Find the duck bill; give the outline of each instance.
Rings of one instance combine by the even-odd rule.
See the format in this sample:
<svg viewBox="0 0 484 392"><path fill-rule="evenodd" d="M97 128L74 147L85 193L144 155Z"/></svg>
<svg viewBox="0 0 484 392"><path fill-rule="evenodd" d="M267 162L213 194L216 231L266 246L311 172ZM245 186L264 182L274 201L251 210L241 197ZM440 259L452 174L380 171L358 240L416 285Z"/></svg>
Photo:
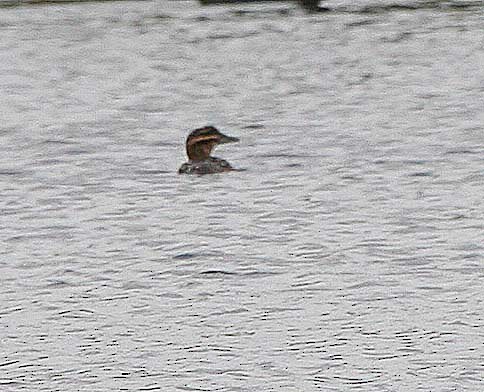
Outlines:
<svg viewBox="0 0 484 392"><path fill-rule="evenodd" d="M237 142L239 141L239 138L229 136L222 134L221 133L221 137L219 141L220 144L223 144Z"/></svg>

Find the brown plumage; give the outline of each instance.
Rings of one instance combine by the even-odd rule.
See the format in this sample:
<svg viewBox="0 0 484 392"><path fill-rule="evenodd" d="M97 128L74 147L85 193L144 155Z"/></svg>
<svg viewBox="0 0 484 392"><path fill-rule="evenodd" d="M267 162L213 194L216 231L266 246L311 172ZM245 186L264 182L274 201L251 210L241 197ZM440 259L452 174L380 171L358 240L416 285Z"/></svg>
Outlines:
<svg viewBox="0 0 484 392"><path fill-rule="evenodd" d="M210 156L212 151L216 145L240 141L239 139L225 135L212 126L206 126L192 131L187 138L186 143L186 150L189 160L180 167L179 174L203 174L218 173L233 170L230 164L226 161L222 159Z"/></svg>

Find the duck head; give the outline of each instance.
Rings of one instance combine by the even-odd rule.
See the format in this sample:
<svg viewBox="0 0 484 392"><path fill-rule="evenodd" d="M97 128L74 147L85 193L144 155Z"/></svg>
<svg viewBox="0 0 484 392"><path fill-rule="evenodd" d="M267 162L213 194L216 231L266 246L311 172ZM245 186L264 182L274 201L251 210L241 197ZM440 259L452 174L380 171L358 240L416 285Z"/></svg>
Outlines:
<svg viewBox="0 0 484 392"><path fill-rule="evenodd" d="M205 126L205 127L196 129L189 134L186 143L186 150L188 157L191 161L202 161L208 159L213 149L219 144L238 142L238 138L225 135L212 126Z"/></svg>

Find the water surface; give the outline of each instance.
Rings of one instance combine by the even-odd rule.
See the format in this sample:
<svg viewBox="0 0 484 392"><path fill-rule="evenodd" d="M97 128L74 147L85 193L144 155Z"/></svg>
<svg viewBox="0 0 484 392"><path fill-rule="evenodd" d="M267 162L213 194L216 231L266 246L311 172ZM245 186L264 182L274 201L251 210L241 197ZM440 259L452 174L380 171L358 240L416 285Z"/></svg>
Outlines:
<svg viewBox="0 0 484 392"><path fill-rule="evenodd" d="M0 8L1 117L0 134L0 218L1 330L0 381L1 391L319 391L478 391L484 389L483 255L484 133L484 37L481 6L404 9L382 8L371 2L331 2L335 12L309 16L290 3L207 7L191 1L89 3ZM175 172L185 160L183 143L190 129L212 123L242 142L220 147L216 153L244 171L212 176L179 176Z"/></svg>

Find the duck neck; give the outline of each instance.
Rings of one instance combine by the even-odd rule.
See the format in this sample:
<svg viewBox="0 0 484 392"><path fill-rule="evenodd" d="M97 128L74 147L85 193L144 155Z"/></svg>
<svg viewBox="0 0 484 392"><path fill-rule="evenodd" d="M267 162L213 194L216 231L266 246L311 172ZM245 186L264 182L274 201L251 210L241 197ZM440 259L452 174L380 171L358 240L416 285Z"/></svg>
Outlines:
<svg viewBox="0 0 484 392"><path fill-rule="evenodd" d="M193 161L202 161L208 159L212 150L216 143L210 142L203 142L197 143L187 145L187 154L189 159Z"/></svg>

